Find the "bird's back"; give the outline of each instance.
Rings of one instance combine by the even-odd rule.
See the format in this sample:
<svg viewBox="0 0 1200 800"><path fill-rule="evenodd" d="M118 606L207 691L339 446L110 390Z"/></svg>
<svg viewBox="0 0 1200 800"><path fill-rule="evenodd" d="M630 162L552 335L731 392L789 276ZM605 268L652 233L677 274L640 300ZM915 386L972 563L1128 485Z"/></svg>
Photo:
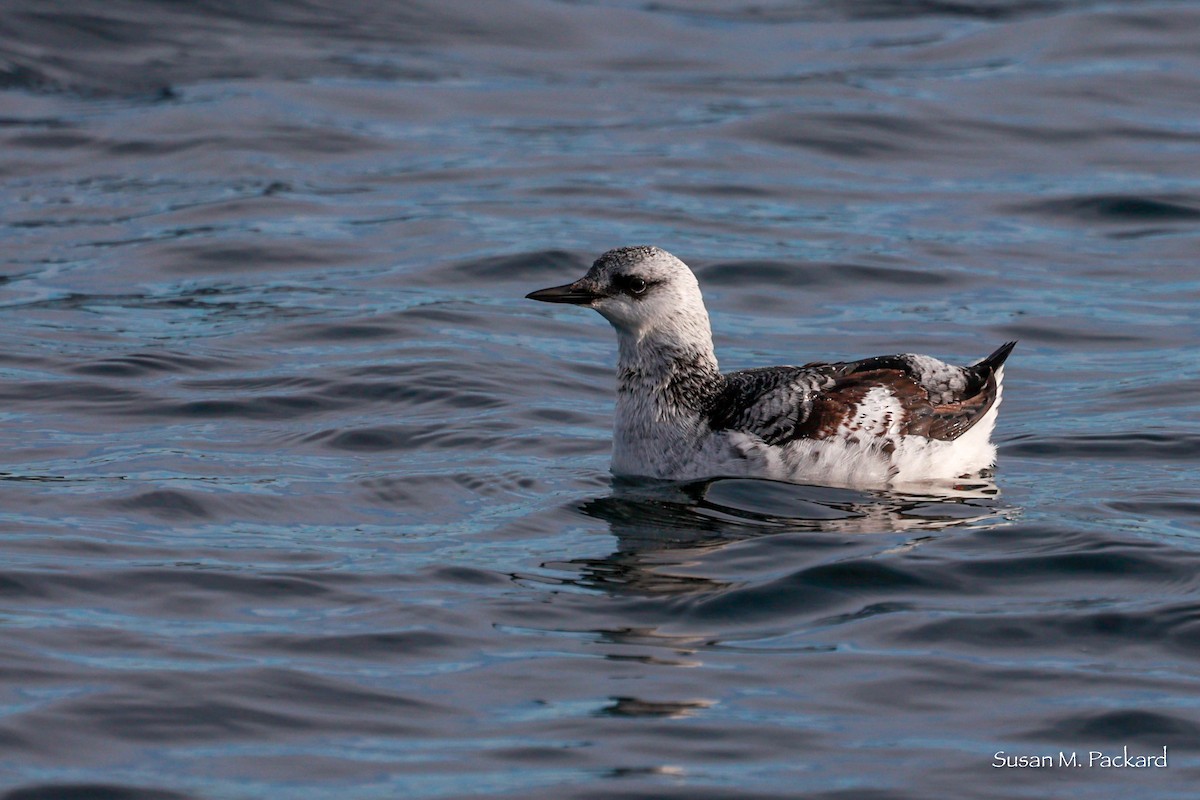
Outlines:
<svg viewBox="0 0 1200 800"><path fill-rule="evenodd" d="M729 437L747 459L767 461L773 478L830 482L832 472L853 477L831 479L839 483L873 482L880 467L888 480L918 480L952 478L991 466L996 452L989 440L1001 394L1002 366L1015 343L1006 344L978 363L963 368L926 356L907 354L874 357L858 361L746 370L727 374L705 410L711 431Z"/></svg>

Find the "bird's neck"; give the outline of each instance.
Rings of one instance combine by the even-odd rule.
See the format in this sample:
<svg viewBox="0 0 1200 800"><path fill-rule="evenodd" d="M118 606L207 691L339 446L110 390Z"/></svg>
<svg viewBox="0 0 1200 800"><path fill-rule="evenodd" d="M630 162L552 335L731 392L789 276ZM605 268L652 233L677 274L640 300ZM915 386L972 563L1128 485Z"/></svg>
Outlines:
<svg viewBox="0 0 1200 800"><path fill-rule="evenodd" d="M626 407L624 411L650 415L663 421L682 413L699 414L709 396L720 380L720 374L711 339L705 324L705 336L640 335L627 333L619 334L618 385L618 405Z"/></svg>
<svg viewBox="0 0 1200 800"><path fill-rule="evenodd" d="M619 474L667 478L678 477L695 454L697 444L708 431L704 410L709 401L719 390L721 379L710 336L681 340L662 337L634 336L621 334L619 338L618 382L614 426L613 470Z"/></svg>

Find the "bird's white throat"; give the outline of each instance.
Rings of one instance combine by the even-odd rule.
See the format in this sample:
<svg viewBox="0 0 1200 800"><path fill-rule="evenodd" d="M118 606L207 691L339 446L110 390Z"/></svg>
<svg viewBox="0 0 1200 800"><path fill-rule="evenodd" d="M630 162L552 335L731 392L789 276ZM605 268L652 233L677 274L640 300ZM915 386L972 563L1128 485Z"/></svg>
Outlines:
<svg viewBox="0 0 1200 800"><path fill-rule="evenodd" d="M693 452L700 440L709 433L703 414L704 407L719 389L722 380L704 314L702 335L692 325L685 329L660 329L636 334L618 329L619 354L617 376L617 396L614 422L613 469L617 472L644 472L649 466L666 470Z"/></svg>

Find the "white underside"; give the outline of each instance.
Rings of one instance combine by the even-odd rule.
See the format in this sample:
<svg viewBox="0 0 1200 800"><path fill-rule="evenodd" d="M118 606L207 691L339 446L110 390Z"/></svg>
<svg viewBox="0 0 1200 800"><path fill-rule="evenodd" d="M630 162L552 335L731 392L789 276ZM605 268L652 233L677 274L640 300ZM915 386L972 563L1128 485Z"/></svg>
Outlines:
<svg viewBox="0 0 1200 800"><path fill-rule="evenodd" d="M956 440L944 441L917 436L901 436L889 430L871 430L869 426L822 440L802 440L779 446L768 445L753 435L737 432L706 433L690 446L683 457L670 457L673 448L650 442L618 441L613 460L614 472L678 480L724 477L756 477L798 483L857 488L899 488L920 486L971 476L994 465L997 450L990 440L996 421L1002 393L999 389L1003 370L997 372L997 399L984 417Z"/></svg>

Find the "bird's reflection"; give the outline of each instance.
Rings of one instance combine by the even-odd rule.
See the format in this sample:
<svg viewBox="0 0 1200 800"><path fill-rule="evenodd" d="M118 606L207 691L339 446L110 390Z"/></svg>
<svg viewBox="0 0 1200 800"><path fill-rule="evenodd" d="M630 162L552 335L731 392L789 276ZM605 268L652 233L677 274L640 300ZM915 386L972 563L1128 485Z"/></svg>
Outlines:
<svg viewBox="0 0 1200 800"><path fill-rule="evenodd" d="M791 484L751 479L725 479L682 484L656 481L614 479L611 493L585 501L578 509L588 516L606 522L617 542L616 550L604 557L575 559L552 565L575 575L566 582L583 587L624 594L663 594L719 591L733 582L679 569L690 561L740 540L780 533L812 535L814 548L828 547L831 535L889 535L875 541L860 540L879 553L910 549L950 528L981 529L1007 524L1019 511L999 503L999 491L989 475L968 482L912 488L905 492L872 492ZM855 549L857 558L864 555L860 547ZM898 543L895 534L905 535Z"/></svg>

